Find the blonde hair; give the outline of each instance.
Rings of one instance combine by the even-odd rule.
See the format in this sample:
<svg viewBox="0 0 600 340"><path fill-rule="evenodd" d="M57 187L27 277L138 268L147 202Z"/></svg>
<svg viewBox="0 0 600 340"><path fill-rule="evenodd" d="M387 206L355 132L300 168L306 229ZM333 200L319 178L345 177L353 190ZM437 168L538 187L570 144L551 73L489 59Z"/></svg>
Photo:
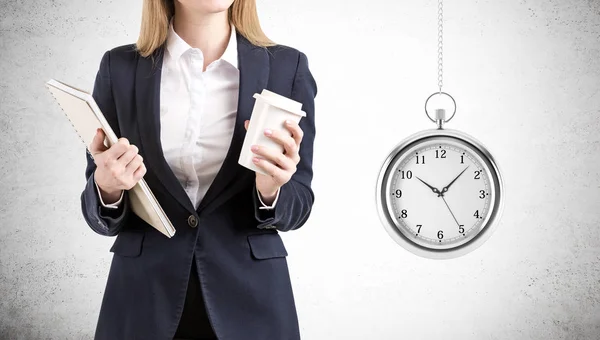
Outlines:
<svg viewBox="0 0 600 340"><path fill-rule="evenodd" d="M140 34L136 44L136 49L143 57L147 57L153 54L158 48L164 44L167 38L169 24L170 20L174 14L174 0L144 0L143 4ZM262 30L260 25L256 8L256 0L235 0L228 10L228 15L229 21L241 35L245 37L249 42L255 45L264 47L276 45L268 38Z"/></svg>

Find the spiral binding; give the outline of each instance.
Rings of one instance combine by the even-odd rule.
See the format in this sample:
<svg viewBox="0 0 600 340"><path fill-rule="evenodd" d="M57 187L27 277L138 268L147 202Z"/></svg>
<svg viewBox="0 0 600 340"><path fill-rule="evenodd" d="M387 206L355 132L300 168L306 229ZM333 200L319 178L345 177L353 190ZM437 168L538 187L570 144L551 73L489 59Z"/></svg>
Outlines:
<svg viewBox="0 0 600 340"><path fill-rule="evenodd" d="M57 102L63 113L68 120L84 145L86 149L86 151L93 160L94 160L94 158L90 151L85 141L69 117L66 113L66 111L62 106L52 91L50 91L56 102ZM61 90L55 87L54 87L56 90L61 91Z"/></svg>

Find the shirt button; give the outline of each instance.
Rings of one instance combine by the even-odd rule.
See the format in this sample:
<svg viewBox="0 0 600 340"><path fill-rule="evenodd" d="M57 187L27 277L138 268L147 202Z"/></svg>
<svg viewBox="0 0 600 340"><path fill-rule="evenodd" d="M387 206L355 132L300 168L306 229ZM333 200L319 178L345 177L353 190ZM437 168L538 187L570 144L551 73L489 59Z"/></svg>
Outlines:
<svg viewBox="0 0 600 340"><path fill-rule="evenodd" d="M197 227L198 223L198 222L197 218L193 215L190 215L188 218L188 225L193 228Z"/></svg>

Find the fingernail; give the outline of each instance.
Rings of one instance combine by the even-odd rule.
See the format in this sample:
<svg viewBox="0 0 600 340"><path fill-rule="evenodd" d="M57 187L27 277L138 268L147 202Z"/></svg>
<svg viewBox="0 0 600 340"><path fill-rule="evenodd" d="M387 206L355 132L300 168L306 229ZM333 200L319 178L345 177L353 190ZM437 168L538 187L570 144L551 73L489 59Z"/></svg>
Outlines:
<svg viewBox="0 0 600 340"><path fill-rule="evenodd" d="M260 159L255 157L253 159L254 164L255 163L259 163Z"/></svg>
<svg viewBox="0 0 600 340"><path fill-rule="evenodd" d="M265 135L270 136L272 135L272 130L268 129L265 130Z"/></svg>
<svg viewBox="0 0 600 340"><path fill-rule="evenodd" d="M288 125L292 125L292 121L291 120L287 120L284 122Z"/></svg>
<svg viewBox="0 0 600 340"><path fill-rule="evenodd" d="M251 148L252 151L258 151L259 147L256 145L252 145Z"/></svg>

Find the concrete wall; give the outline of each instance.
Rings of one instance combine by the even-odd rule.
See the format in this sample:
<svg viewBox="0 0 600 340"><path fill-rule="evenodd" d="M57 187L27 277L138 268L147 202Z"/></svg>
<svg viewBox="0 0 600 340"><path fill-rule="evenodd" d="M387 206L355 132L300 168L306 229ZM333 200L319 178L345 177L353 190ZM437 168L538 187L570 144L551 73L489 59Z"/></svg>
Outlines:
<svg viewBox="0 0 600 340"><path fill-rule="evenodd" d="M378 168L392 147L410 133L432 127L421 111L425 97L437 90L437 2L433 0L291 1L261 0L258 4L263 27L273 40L304 50L319 86L317 101L317 136L314 162L316 203L310 221L300 230L284 235L304 339L599 339L600 329L600 0L511 0L448 1L445 5L445 90L456 96L460 110L448 127L464 131L481 140L496 156L506 181L507 200L502 221L489 241L473 253L448 262L419 259L394 243L379 223L373 197ZM53 77L90 90L103 51L115 46L136 41L142 1L56 1L0 1L0 146L0 339L92 339L111 257L108 249L114 240L93 234L81 217L79 196L84 186L85 150L43 84Z"/></svg>

